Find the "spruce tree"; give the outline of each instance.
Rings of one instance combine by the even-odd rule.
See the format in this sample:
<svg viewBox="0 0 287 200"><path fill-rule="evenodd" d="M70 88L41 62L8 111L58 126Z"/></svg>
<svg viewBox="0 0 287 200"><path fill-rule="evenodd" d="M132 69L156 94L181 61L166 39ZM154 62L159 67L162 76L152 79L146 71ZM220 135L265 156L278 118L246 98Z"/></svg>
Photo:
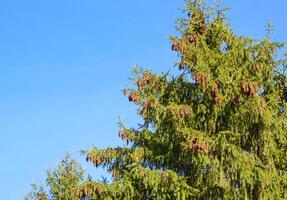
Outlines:
<svg viewBox="0 0 287 200"><path fill-rule="evenodd" d="M112 183L106 184L90 181L82 184L77 193L78 197L91 197L95 199L174 199L287 199L287 153L286 77L284 73L286 61L278 51L284 47L283 43L273 42L268 36L263 40L257 40L249 37L236 35L230 27L226 18L224 10L208 8L203 1L187 1L186 13L187 17L178 21L177 27L180 33L180 37L171 37L173 51L177 53L180 59L177 66L181 72L176 77L169 74L156 74L148 70L136 69L134 79L135 86L124 89L124 93L130 101L138 106L138 113L144 122L138 128L129 128L120 123L119 136L128 144L123 147L101 149L97 148L87 151L87 160L91 162L97 167L101 166L106 167L113 177Z"/></svg>
<svg viewBox="0 0 287 200"><path fill-rule="evenodd" d="M84 171L77 161L73 160L68 154L60 163L55 170L48 170L47 173L46 183L47 187L39 186L32 184L32 191L25 196L24 200L78 200L76 193L77 188L83 179Z"/></svg>
<svg viewBox="0 0 287 200"><path fill-rule="evenodd" d="M271 41L270 37L260 40L235 34L229 25L224 9L210 8L201 0L193 0L186 3L186 18L178 20L177 26L179 37L171 37L172 45L171 49L178 54L179 60L177 65L179 72L176 76L169 73L157 74L149 70L139 69L134 70L134 86L123 90L129 101L137 105L139 115L143 120L139 127L133 128L126 127L123 123L119 122L119 136L126 144L122 147L101 149L97 148L85 151L87 160L97 167L105 167L112 176L112 181L108 183L89 180L85 181L77 188L76 195L79 199L133 199L137 200L162 199L178 200L191 199L247 199L251 200L264 199L287 199L287 106L286 101L287 97L285 69L287 61L282 55L283 43Z"/></svg>

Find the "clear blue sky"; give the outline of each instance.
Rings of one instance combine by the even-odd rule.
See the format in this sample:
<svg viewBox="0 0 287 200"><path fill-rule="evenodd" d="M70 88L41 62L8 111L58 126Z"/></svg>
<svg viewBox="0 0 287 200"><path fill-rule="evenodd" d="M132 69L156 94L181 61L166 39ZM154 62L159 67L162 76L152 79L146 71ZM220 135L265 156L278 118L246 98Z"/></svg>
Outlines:
<svg viewBox="0 0 287 200"><path fill-rule="evenodd" d="M91 148L93 144L100 147L113 146L121 143L117 137L117 122L120 115L128 125L136 125L137 120L135 109L119 91L129 83L127 79L130 75L130 71L135 64L150 68L157 72L165 71L171 68L176 60L176 56L170 50L170 44L168 37L176 33L173 26L176 17L180 15L179 8L183 8L183 0L123 0L119 1L109 0L0 0L0 155L1 159L0 182L0 199L11 200L22 199L25 193L29 191L31 182L43 183L45 172L48 168L54 168L67 152L84 164L89 174L98 176L102 172L93 170L80 154L79 150ZM287 41L287 0L234 0L224 2L232 8L229 12L231 23L237 33L262 38L265 34L265 24L271 19L275 25L274 40Z"/></svg>

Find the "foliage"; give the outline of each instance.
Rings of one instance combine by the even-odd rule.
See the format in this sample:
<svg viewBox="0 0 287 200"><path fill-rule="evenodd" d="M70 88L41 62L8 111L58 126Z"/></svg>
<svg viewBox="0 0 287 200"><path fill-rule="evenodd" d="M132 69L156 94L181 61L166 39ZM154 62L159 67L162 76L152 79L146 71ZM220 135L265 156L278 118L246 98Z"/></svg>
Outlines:
<svg viewBox="0 0 287 200"><path fill-rule="evenodd" d="M32 186L32 191L30 193L25 196L24 200L48 200L47 194L46 193L43 187L42 186L40 187L35 184L30 185Z"/></svg>
<svg viewBox="0 0 287 200"><path fill-rule="evenodd" d="M100 184L96 182L87 181L79 188L78 197L92 196L96 199L231 199L287 199L287 158L286 149L287 145L286 90L286 77L282 71L285 67L286 61L279 56L279 50L283 47L283 43L271 42L269 37L261 41L247 37L237 36L229 26L222 9L210 9L201 1L188 1L186 11L188 18L179 20L177 25L182 37L171 37L172 45L172 50L178 53L180 60L178 67L181 72L178 76L172 76L165 74L158 75L146 70L140 69L135 70L135 86L124 90L130 101L139 106L139 113L145 122L137 128L128 128L120 124L120 137L128 144L124 147L101 149L95 148L87 152L87 160L93 163L96 167L104 165L113 176L113 182L109 184Z"/></svg>
<svg viewBox="0 0 287 200"><path fill-rule="evenodd" d="M83 170L76 161L72 159L68 154L61 162L58 166L56 170L47 170L47 177L46 182L49 192L46 192L45 189L34 184L32 186L32 192L25 196L25 200L77 200L76 193L77 187L79 186L80 182L83 178Z"/></svg>
<svg viewBox="0 0 287 200"><path fill-rule="evenodd" d="M236 35L230 27L223 10L208 7L203 1L194 0L187 2L186 10L187 18L178 20L177 28L180 33L180 37L171 37L173 51L177 52L180 59L178 66L180 73L174 77L169 74L156 74L149 70L139 69L134 70L134 87L124 89L123 91L130 101L138 106L138 113L142 118L144 122L136 128L128 128L121 122L119 135L127 144L123 147L110 148L102 149L96 148L86 151L87 160L97 167L105 167L113 178L111 183L105 183L89 180L82 183L78 188L76 194L78 198L89 199L181 199L287 199L287 122L286 101L287 95L285 69L287 61L281 53L285 44L271 41L270 37L260 40Z"/></svg>

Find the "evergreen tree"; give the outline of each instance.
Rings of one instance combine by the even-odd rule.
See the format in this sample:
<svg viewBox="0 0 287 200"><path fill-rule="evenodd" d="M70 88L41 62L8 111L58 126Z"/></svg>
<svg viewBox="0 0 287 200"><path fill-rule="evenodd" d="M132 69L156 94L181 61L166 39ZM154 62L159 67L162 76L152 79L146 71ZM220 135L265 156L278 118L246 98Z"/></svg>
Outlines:
<svg viewBox="0 0 287 200"><path fill-rule="evenodd" d="M35 184L32 185L32 191L26 195L25 200L78 200L76 195L77 187L79 186L80 182L83 178L83 174L84 172L80 165L68 155L61 161L56 170L48 170L47 173L46 184L48 188L48 192L45 191L44 187L39 187Z"/></svg>
<svg viewBox="0 0 287 200"><path fill-rule="evenodd" d="M207 8L203 1L187 1L186 11L188 18L179 20L177 27L180 33L180 37L171 37L172 43L172 50L178 53L180 60L178 64L180 75L172 76L168 74L155 74L150 71L141 69L135 70L135 87L124 89L124 94L128 96L129 100L139 106L138 114L142 117L144 122L137 128L127 128L121 122L119 136L128 144L123 147L101 149L97 148L87 151L87 160L91 162L97 167L101 166L106 167L113 177L113 181L109 184L87 181L81 185L77 193L78 197L91 197L95 199L241 199L287 199L287 153L286 78L284 71L286 62L279 53L284 46L282 43L272 42L269 37L261 41L246 37L236 35L230 27L225 17L224 10Z"/></svg>
<svg viewBox="0 0 287 200"><path fill-rule="evenodd" d="M120 122L119 137L127 143L124 147L109 148L103 149L95 148L91 150L85 151L87 160L97 167L105 167L113 177L110 183L87 180L78 187L75 195L80 199L133 199L137 200L160 199L180 200L189 199L287 199L287 106L286 101L287 97L285 69L287 61L282 55L283 43L274 42L268 37L261 40L236 35L229 25L223 10L207 7L203 1L195 0L187 2L186 13L187 17L178 21L177 27L180 33L180 37L171 37L173 51L177 53L180 59L178 63L179 75L173 76L168 73L156 74L149 70L139 69L134 70L134 86L123 90L129 101L138 106L138 114L143 118L143 123L136 128L129 128ZM51 191L56 194L63 182L58 182L57 189ZM75 197L64 197L69 200Z"/></svg>

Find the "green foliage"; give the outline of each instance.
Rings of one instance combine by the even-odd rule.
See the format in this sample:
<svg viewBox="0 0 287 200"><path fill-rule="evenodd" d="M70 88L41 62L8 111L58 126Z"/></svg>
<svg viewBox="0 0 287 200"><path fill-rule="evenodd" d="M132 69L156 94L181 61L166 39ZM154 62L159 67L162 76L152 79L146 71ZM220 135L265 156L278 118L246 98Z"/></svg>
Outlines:
<svg viewBox="0 0 287 200"><path fill-rule="evenodd" d="M202 0L187 1L186 11L188 18L178 20L177 28L180 33L180 37L171 37L173 51L177 52L180 59L178 66L180 73L176 76L172 76L168 73L164 74L155 74L148 70L134 69L134 87L124 89L123 91L130 101L138 106L138 113L142 118L144 122L136 128L129 128L120 123L119 137L127 143L124 147L109 148L103 149L96 148L86 151L87 161L91 162L97 167L105 167L113 178L110 184L89 180L82 183L77 189L76 196L83 199L189 199L248 199L252 200L261 199L287 199L287 122L286 101L287 97L285 69L287 61L280 53L284 45L278 42L271 42L269 35L262 41L236 35L229 26L224 14L225 9L215 8L209 8ZM53 175L51 188L52 194L63 194L61 186L65 184ZM72 198L65 196L66 200Z"/></svg>
<svg viewBox="0 0 287 200"><path fill-rule="evenodd" d="M48 170L47 173L46 184L48 188L49 192L46 192L43 187L39 187L33 183L32 187L32 192L25 196L25 200L77 200L76 193L78 185L79 187L80 182L83 178L83 170L75 160L71 159L68 154L61 162L58 166L56 170Z"/></svg>
<svg viewBox="0 0 287 200"><path fill-rule="evenodd" d="M43 187L42 186L40 187L35 184L30 185L32 186L32 191L30 193L25 196L24 200L48 200L47 194L46 193Z"/></svg>
<svg viewBox="0 0 287 200"><path fill-rule="evenodd" d="M96 167L104 165L113 176L113 182L109 184L102 184L91 181L84 183L79 189L79 197L93 197L97 199L253 199L287 199L287 156L286 152L287 140L286 125L286 77L282 71L286 62L278 52L285 45L275 42L271 42L269 37L261 41L247 37L237 36L230 28L224 14L224 9L214 8L210 9L201 1L188 1L186 11L188 18L179 20L177 25L182 37L171 37L173 51L177 52L180 59L178 66L181 73L177 76L172 76L165 74L160 75L141 69L135 69L135 87L123 89L128 99L139 107L138 113L145 121L137 128L128 128L121 124L119 136L127 142L127 146L114 148L100 149L96 148L87 152L87 160L93 163Z"/></svg>

